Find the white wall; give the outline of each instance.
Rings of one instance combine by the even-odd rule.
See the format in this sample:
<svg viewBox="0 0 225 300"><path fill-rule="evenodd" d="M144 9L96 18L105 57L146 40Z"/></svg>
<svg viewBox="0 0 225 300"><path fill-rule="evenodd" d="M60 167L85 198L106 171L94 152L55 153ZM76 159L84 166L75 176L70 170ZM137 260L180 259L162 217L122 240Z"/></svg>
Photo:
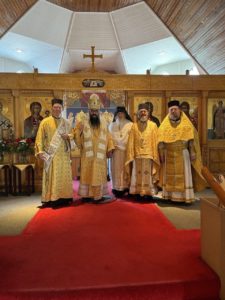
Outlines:
<svg viewBox="0 0 225 300"><path fill-rule="evenodd" d="M31 68L26 64L25 63L16 61L11 59L0 57L0 72L11 72L16 73L14 72L28 73L33 72L33 69Z"/></svg>
<svg viewBox="0 0 225 300"><path fill-rule="evenodd" d="M152 74L165 75L184 75L186 74L186 70L190 70L195 67L195 66L192 60L190 59L186 60L185 60L168 64L162 65L158 67L156 67L153 71L152 69Z"/></svg>

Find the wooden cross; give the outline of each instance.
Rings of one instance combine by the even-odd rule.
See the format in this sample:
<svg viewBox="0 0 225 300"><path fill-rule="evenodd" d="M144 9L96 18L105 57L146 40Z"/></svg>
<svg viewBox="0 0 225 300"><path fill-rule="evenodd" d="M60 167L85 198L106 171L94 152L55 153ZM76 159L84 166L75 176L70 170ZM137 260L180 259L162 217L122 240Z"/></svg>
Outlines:
<svg viewBox="0 0 225 300"><path fill-rule="evenodd" d="M95 58L103 58L103 57L102 53L101 55L95 55L94 52L95 46L91 46L91 55L85 54L83 54L83 58L91 58L92 62L92 67L91 71L94 72L95 72L95 67L94 62L95 64Z"/></svg>

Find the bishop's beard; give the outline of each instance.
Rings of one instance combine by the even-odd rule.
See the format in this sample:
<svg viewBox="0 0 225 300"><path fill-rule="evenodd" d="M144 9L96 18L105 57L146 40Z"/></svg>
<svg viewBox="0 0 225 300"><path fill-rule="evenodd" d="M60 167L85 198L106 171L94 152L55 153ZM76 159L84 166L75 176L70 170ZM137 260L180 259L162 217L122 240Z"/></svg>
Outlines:
<svg viewBox="0 0 225 300"><path fill-rule="evenodd" d="M90 123L93 128L99 128L100 126L100 119L98 115L90 115Z"/></svg>

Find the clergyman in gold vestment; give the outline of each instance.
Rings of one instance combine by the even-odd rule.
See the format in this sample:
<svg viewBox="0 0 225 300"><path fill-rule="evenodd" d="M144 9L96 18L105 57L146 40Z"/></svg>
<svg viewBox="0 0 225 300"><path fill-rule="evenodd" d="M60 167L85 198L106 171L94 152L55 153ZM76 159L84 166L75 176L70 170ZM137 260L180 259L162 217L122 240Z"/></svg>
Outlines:
<svg viewBox="0 0 225 300"><path fill-rule="evenodd" d="M126 166L132 165L131 183L130 186L129 193L137 195L138 200L146 199L145 200L151 199L153 195L157 194L157 189L156 185L158 180L159 163L159 159L157 147L157 133L158 129L156 124L149 120L148 104L144 103L139 104L137 116L138 120L137 123L134 123L131 129L128 141L127 149L126 162Z"/></svg>
<svg viewBox="0 0 225 300"><path fill-rule="evenodd" d="M107 177L107 157L110 157L114 148L113 142L110 134L108 130L108 122L99 112L101 104L98 94L92 94L89 99L88 104L89 112L75 127L74 134L76 143L81 153L81 166L80 181L78 193L84 201L92 201L95 203L100 203L108 201L111 198L103 197L108 194Z"/></svg>
<svg viewBox="0 0 225 300"><path fill-rule="evenodd" d="M169 112L163 121L159 128L158 137L158 145L161 163L162 165L160 172L161 183L163 191L162 192L163 199L179 202L192 203L194 200L194 190L199 191L205 187L205 182L201 174L201 170L202 166L198 134L196 130L191 122L184 112L181 111L178 100L173 100L168 103Z"/></svg>
<svg viewBox="0 0 225 300"><path fill-rule="evenodd" d="M44 161L43 177L42 182L42 198L43 206L58 207L70 203L73 197L72 174L70 158L70 141L73 137L71 125L69 121L61 117L61 115L63 108L63 100L59 99L52 99L52 115L42 120L38 130L35 142L35 155L39 158Z"/></svg>

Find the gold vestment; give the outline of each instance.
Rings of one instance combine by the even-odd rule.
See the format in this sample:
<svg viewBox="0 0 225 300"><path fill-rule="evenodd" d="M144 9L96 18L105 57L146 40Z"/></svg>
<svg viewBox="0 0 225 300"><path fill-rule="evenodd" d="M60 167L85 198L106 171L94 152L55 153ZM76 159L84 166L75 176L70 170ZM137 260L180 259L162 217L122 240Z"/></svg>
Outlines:
<svg viewBox="0 0 225 300"><path fill-rule="evenodd" d="M113 142L106 123L103 118L100 118L100 128L94 128L90 126L89 119L87 118L82 121L83 129L82 134L79 128L80 124L77 124L74 130L74 135L75 141L77 145L81 152L81 165L80 184L78 192L81 197L88 198L93 198L96 200L101 199L103 195L107 193L107 152L111 151L114 147Z"/></svg>
<svg viewBox="0 0 225 300"><path fill-rule="evenodd" d="M163 166L165 169L164 175L160 172L161 174L160 179L162 186L162 176L165 176L166 176L165 184L165 188L167 192L181 192L191 187L185 186L184 162L183 151L184 149L188 149L191 153L196 155L196 159L191 162L192 168L193 186L195 191L199 191L205 187L205 182L201 174L201 170L202 164L200 148L197 130L194 127L186 115L182 111L180 122L176 124L171 123L168 115L160 125L158 135L159 151L164 153L165 159Z"/></svg>
<svg viewBox="0 0 225 300"><path fill-rule="evenodd" d="M73 198L72 174L70 158L70 146L69 142L62 139L60 144L57 149L49 168L47 173L44 169L43 171L42 188L42 201L44 202L57 200L61 198ZM51 116L42 120L39 127L36 138L35 143L35 155L48 150L52 139L59 124L60 120Z"/></svg>
<svg viewBox="0 0 225 300"><path fill-rule="evenodd" d="M147 195L153 195L155 192L154 183L158 182L159 160L157 145L157 133L158 129L156 124L153 122L148 120L145 126L140 122L134 123L131 129L128 141L126 157L126 165L128 169L131 161L133 165L132 170L132 175L131 182L130 193L134 194Z"/></svg>

